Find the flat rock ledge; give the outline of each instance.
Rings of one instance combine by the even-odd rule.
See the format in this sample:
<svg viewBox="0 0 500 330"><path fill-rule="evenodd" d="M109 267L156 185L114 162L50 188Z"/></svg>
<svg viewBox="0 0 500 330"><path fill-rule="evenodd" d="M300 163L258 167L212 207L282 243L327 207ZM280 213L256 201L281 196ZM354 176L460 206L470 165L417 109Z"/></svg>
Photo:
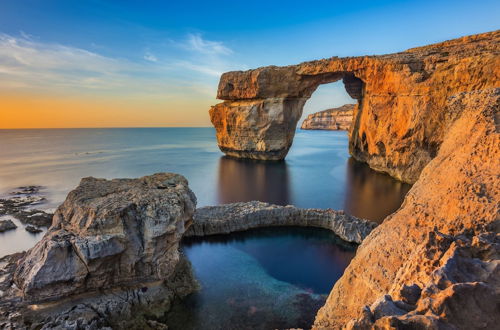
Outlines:
<svg viewBox="0 0 500 330"><path fill-rule="evenodd" d="M343 212L329 209L304 209L293 206L280 206L257 201L242 202L213 206L202 207L197 209L191 226L184 235L185 237L196 236L203 236L228 233L263 227L284 226L299 226L324 228L332 231L343 240L360 244L363 240L377 225L376 223L349 215Z"/></svg>

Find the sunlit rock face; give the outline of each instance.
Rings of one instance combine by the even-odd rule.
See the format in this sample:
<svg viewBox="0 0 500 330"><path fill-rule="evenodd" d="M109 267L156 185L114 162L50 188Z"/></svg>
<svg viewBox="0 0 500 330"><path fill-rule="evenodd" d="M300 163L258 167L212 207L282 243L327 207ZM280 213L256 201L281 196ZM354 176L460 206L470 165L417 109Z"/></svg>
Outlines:
<svg viewBox="0 0 500 330"><path fill-rule="evenodd" d="M327 109L322 111L311 114L305 119L301 126L301 129L310 130L349 130L352 123L353 113L355 106L354 104L347 104L340 107L336 108Z"/></svg>
<svg viewBox="0 0 500 330"><path fill-rule="evenodd" d="M54 216L52 225L41 241L34 246L20 261L13 279L26 301L38 302L58 299L72 295L111 288L124 288L165 280L173 274L179 260L178 243L190 223L196 207L196 199L184 177L171 173L160 173L136 179L120 179L108 180L89 177L82 179L78 187L69 193L65 201L57 210Z"/></svg>
<svg viewBox="0 0 500 330"><path fill-rule="evenodd" d="M284 67L269 66L247 71L229 72L222 75L217 97L225 101L212 107L210 111L210 117L216 129L219 147L225 153L233 157L276 160L284 158L292 143L296 127L306 101L319 85L334 82L342 79L349 95L359 101L354 113L354 120L350 134L350 152L356 159L366 162L374 169L385 172L403 181L414 183L418 178L422 170L436 155L446 133L460 114L447 106L447 99L457 93L497 87L500 74L500 59L498 55L500 40L500 30L489 33L474 35L389 55L340 58L336 57Z"/></svg>
<svg viewBox="0 0 500 330"><path fill-rule="evenodd" d="M445 134L437 156L426 166L421 175L408 194L401 208L390 216L365 239L358 249L354 258L332 290L324 307L319 311L314 325L314 329L407 329L461 329L494 328L498 326L500 318L497 308L500 297L499 285L500 257L499 227L500 173L500 133L498 117L500 109L500 88L488 90L460 93L448 98L446 108L459 116Z"/></svg>

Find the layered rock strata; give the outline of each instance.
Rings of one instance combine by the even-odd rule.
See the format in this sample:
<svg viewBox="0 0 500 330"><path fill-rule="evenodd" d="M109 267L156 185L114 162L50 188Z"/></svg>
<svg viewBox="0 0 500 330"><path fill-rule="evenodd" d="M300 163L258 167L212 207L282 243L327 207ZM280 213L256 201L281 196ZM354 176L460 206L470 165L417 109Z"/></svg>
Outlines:
<svg viewBox="0 0 500 330"><path fill-rule="evenodd" d="M77 294L112 288L121 288L155 282L163 281L172 275L179 260L178 244L185 230L189 226L195 209L196 199L183 176L169 173L161 173L137 179L118 179L110 180L90 178L84 178L76 189L70 192L65 201L57 210L54 216L52 225L41 241L34 246L20 261L14 276L14 280L25 301L36 302L58 299Z"/></svg>
<svg viewBox="0 0 500 330"><path fill-rule="evenodd" d="M300 129L307 130L349 130L352 124L353 116L354 109L356 105L352 104L346 104L340 107L329 109L314 113L309 115L303 122Z"/></svg>
<svg viewBox="0 0 500 330"><path fill-rule="evenodd" d="M56 303L46 303L31 305L19 297L18 289L13 284L13 274L18 262L26 253L20 253L0 258L0 329L7 329L117 329L168 329L168 320L165 316L166 312L170 310L175 299L182 299L199 286L194 278L189 261L182 254L173 272L163 282L146 283L134 286L130 286L70 297L60 300Z"/></svg>
<svg viewBox="0 0 500 330"><path fill-rule="evenodd" d="M358 101L350 134L350 152L356 159L366 162L374 169L385 172L405 182L414 183L418 178L422 170L437 153L446 133L460 114L447 106L447 99L458 93L497 87L500 76L500 30L461 38L387 55L340 58L336 57L284 67L269 66L247 71L230 72L223 74L220 80L217 97L225 101L210 108L210 117L216 129L219 147L224 153L235 157L272 160L284 159L292 143L296 127L306 101L320 84L331 83L342 79L348 93Z"/></svg>
<svg viewBox="0 0 500 330"><path fill-rule="evenodd" d="M351 216L342 211L314 209L303 209L292 206L280 206L257 201L226 204L217 206L208 206L197 209L194 217L192 226L186 231L185 236L204 236L218 234L227 234L233 232L242 231L254 228L280 226L302 226L324 228L330 230L342 239L348 242L360 243L378 225L373 222Z"/></svg>
<svg viewBox="0 0 500 330"><path fill-rule="evenodd" d="M407 328L418 329L488 329L497 327L500 321L498 306L500 299L500 223L499 216L500 184L500 131L499 127L500 99L500 89L460 93L449 98L446 104L447 111L456 114L457 118L443 137L443 142L436 156L423 171L419 179L409 192L401 208L390 216L365 239L342 277L335 285L324 307L319 311L314 325L314 329L338 329L343 328L368 329L372 328L381 329Z"/></svg>

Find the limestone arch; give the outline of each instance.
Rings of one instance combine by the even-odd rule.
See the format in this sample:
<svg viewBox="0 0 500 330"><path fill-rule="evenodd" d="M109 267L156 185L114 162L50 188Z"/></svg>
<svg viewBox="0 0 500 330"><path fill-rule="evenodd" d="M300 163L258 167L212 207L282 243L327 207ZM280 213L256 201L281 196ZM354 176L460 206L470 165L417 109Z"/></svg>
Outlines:
<svg viewBox="0 0 500 330"><path fill-rule="evenodd" d="M354 72L346 71L338 71L315 74L303 74L291 71L286 67L267 67L262 69L235 73L238 78L235 84L234 77L223 77L234 73L224 74L219 84L218 98L227 100L210 108L211 120L216 129L218 143L220 150L230 157L267 160L284 160L292 144L296 129L305 104L320 85L331 83L342 80L347 93L354 99L358 100L356 108L361 108L365 87L363 80L356 76Z"/></svg>

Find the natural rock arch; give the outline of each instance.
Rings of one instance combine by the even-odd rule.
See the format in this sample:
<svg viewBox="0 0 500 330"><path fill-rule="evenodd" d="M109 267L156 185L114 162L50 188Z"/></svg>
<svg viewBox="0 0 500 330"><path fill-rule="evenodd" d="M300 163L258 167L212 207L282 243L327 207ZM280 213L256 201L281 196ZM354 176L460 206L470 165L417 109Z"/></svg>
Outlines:
<svg viewBox="0 0 500 330"><path fill-rule="evenodd" d="M231 72L223 75L219 84L218 98L228 100L213 107L210 111L212 121L217 131L217 137L220 149L228 155L234 157L267 160L281 160L285 158L292 144L296 128L306 102L320 85L331 83L342 80L348 94L359 102L362 98L364 83L351 72L340 71L317 74L303 75L290 71L290 67L283 68L273 66L245 72ZM252 92L252 86L243 87L248 90L236 90L233 80L235 74L248 75L247 79L253 80L260 90Z"/></svg>
<svg viewBox="0 0 500 330"><path fill-rule="evenodd" d="M374 169L385 172L405 182L414 183L418 178L423 168L435 157L447 130L461 114L448 107L448 99L456 94L469 91L496 87L500 65L494 41L500 39L500 32L496 31L462 38L387 55L340 58L336 57L284 67L269 66L247 71L228 72L222 75L219 85L217 97L225 101L210 108L210 116L217 132L217 139L221 151L232 157L271 160L284 159L292 143L297 123L306 101L320 84L330 83L342 79L349 94L358 101L349 138L349 149L352 156L358 160L366 162Z"/></svg>

